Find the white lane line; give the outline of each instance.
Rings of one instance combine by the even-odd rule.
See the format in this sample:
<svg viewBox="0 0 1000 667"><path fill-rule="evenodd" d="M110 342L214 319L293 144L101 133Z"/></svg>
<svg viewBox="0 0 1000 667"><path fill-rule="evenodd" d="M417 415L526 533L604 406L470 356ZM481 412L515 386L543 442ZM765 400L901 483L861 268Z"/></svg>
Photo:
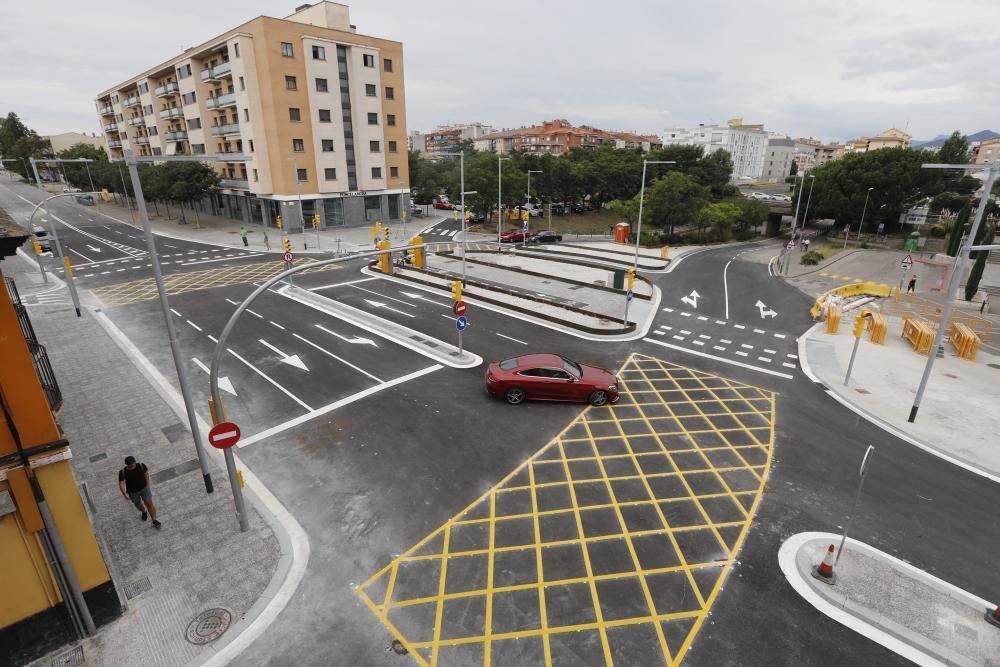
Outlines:
<svg viewBox="0 0 1000 667"><path fill-rule="evenodd" d="M760 334L764 334L765 332L764 330L758 329L754 328L756 329L753 329L754 333Z"/></svg>
<svg viewBox="0 0 1000 667"><path fill-rule="evenodd" d="M441 316L453 321L456 321L457 319L458 318L454 317L444 314L440 314Z"/></svg>
<svg viewBox="0 0 1000 667"><path fill-rule="evenodd" d="M747 328L743 325L739 324L734 324L733 326L738 329L742 329L740 330Z"/></svg>
<svg viewBox="0 0 1000 667"><path fill-rule="evenodd" d="M251 363L230 348L226 348L228 352L252 370L308 411L312 412L313 410L310 406L268 376Z"/></svg>
<svg viewBox="0 0 1000 667"><path fill-rule="evenodd" d="M782 339L784 339L786 338L786 334L774 333L774 337Z"/></svg>
<svg viewBox="0 0 1000 667"><path fill-rule="evenodd" d="M108 274L112 271L108 270L110 271L106 271L100 272L99 276L100 275L103 275Z"/></svg>
<svg viewBox="0 0 1000 667"><path fill-rule="evenodd" d="M226 298L225 300L232 305L237 306L239 305L239 302L236 301L229 298Z"/></svg>
<svg viewBox="0 0 1000 667"><path fill-rule="evenodd" d="M204 331L199 326L195 324L190 320L186 320L187 324L188 324L193 328L198 331L200 332Z"/></svg>
<svg viewBox="0 0 1000 667"><path fill-rule="evenodd" d="M665 335L666 333L666 332L661 330L657 330L653 332L656 335Z"/></svg>
<svg viewBox="0 0 1000 667"><path fill-rule="evenodd" d="M762 351L767 354L773 355L777 353L775 350L767 349L766 348Z"/></svg>
<svg viewBox="0 0 1000 667"><path fill-rule="evenodd" d="M757 358L758 360L764 362L769 363L773 360L772 359L767 357L762 356L758 356Z"/></svg>
<svg viewBox="0 0 1000 667"><path fill-rule="evenodd" d="M317 286L317 287L308 288L309 291L316 291L331 288L343 286L353 285L357 283L361 283L375 280L378 278L371 277L344 282Z"/></svg>
<svg viewBox="0 0 1000 667"><path fill-rule="evenodd" d="M686 339L682 336L674 335L671 337L676 340L682 341Z"/></svg>
<svg viewBox="0 0 1000 667"><path fill-rule="evenodd" d="M729 319L728 289L727 274L729 266L733 261L732 259L727 262L724 268L723 275L724 288L725 308L725 319Z"/></svg>
<svg viewBox="0 0 1000 667"><path fill-rule="evenodd" d="M127 270L124 268L119 268L121 269L116 269L116 272L121 272Z"/></svg>
<svg viewBox="0 0 1000 667"><path fill-rule="evenodd" d="M80 253L72 248L68 248L69 252L71 252L81 257L88 262L94 262L91 259L81 253Z"/></svg>
<svg viewBox="0 0 1000 667"><path fill-rule="evenodd" d="M709 319L707 317L703 316L698 316L697 320L706 321Z"/></svg>
<svg viewBox="0 0 1000 667"><path fill-rule="evenodd" d="M416 307L416 305L410 302L391 297L375 291L367 289L368 288L359 287L355 284L351 286L355 289L367 292L376 296L394 301L410 307Z"/></svg>
<svg viewBox="0 0 1000 667"><path fill-rule="evenodd" d="M748 355L746 352L740 351L736 351L735 353L743 357L748 357Z"/></svg>
<svg viewBox="0 0 1000 667"><path fill-rule="evenodd" d="M258 313L246 307L245 311L261 319L264 319L264 317Z"/></svg>
<svg viewBox="0 0 1000 667"><path fill-rule="evenodd" d="M170 310L174 315L178 317L182 317L182 316L179 312L172 308Z"/></svg>
<svg viewBox="0 0 1000 667"><path fill-rule="evenodd" d="M715 323L719 325L723 325L727 324L727 322L723 320L715 320Z"/></svg>
<svg viewBox="0 0 1000 667"><path fill-rule="evenodd" d="M696 345L703 346L706 344L702 341L698 340L693 340L692 343Z"/></svg>
<svg viewBox="0 0 1000 667"><path fill-rule="evenodd" d="M728 345L732 344L733 341L732 340L724 339L720 339L720 342L724 344Z"/></svg>
<svg viewBox="0 0 1000 667"><path fill-rule="evenodd" d="M720 351L724 351L728 348L721 346L716 345L712 347L714 348L713 349Z"/></svg>
<svg viewBox="0 0 1000 667"><path fill-rule="evenodd" d="M525 342L498 332L495 332L497 336L519 343L523 345L527 345L529 344Z"/></svg>
<svg viewBox="0 0 1000 667"><path fill-rule="evenodd" d="M798 359L798 357L796 354L792 353L788 353L786 356L789 358L794 359Z"/></svg>
<svg viewBox="0 0 1000 667"><path fill-rule="evenodd" d="M675 310L672 308L665 307L661 310L664 312L672 312Z"/></svg>
<svg viewBox="0 0 1000 667"><path fill-rule="evenodd" d="M693 332L686 330L682 330L684 329L680 330L680 333L684 335L689 335Z"/></svg>
<svg viewBox="0 0 1000 667"><path fill-rule="evenodd" d="M215 343L216 343L217 345L218 341L215 337L211 335L207 335L207 337Z"/></svg>
<svg viewBox="0 0 1000 667"><path fill-rule="evenodd" d="M179 249L177 248L179 247L168 244L164 244L165 247L173 248L174 249Z"/></svg>
<svg viewBox="0 0 1000 667"><path fill-rule="evenodd" d="M735 360L722 357L698 350L691 349L665 342L648 338L644 338L641 340L657 345L678 351L702 357L716 360L725 363L752 370L771 375L787 379L793 379L792 375L752 365Z"/></svg>
<svg viewBox="0 0 1000 667"><path fill-rule="evenodd" d="M269 323L274 326L282 330L285 330L285 327L273 321L270 321L269 319Z"/></svg>
<svg viewBox="0 0 1000 667"><path fill-rule="evenodd" d="M291 334L296 338L302 341L342 363L374 380L375 382L382 383L381 379L361 368L334 354L323 348L317 344L307 339L296 333Z"/></svg>
<svg viewBox="0 0 1000 667"><path fill-rule="evenodd" d="M754 347L753 345L745 344L741 344L741 347L745 349L753 349Z"/></svg>
<svg viewBox="0 0 1000 667"><path fill-rule="evenodd" d="M698 338L705 340L710 340L711 338L710 336L703 334L699 334Z"/></svg>
<svg viewBox="0 0 1000 667"><path fill-rule="evenodd" d="M691 317L692 316L691 313L685 312L684 312L679 313L683 316L687 317Z"/></svg>
<svg viewBox="0 0 1000 667"><path fill-rule="evenodd" d="M794 369L796 368L795 364L790 363L786 362L784 362L781 364L785 367L791 368Z"/></svg>
<svg viewBox="0 0 1000 667"><path fill-rule="evenodd" d="M378 392L423 376L443 368L442 364L436 364L380 384L375 385L367 389L332 403L261 432L240 441L237 446L244 447L282 432L306 422L316 417L321 416L339 408L345 406L372 395Z"/></svg>
<svg viewBox="0 0 1000 667"><path fill-rule="evenodd" d="M668 331L672 330L672 327L667 325L662 325L662 327L661 328L667 331Z"/></svg>

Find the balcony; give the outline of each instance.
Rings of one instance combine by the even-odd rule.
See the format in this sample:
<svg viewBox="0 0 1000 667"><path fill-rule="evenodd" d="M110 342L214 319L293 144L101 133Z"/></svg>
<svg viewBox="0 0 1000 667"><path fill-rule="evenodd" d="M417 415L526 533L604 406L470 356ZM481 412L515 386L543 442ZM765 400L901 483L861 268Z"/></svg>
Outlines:
<svg viewBox="0 0 1000 667"><path fill-rule="evenodd" d="M231 93L222 96L210 97L206 100L206 107L209 109L217 109L229 107L235 107L237 103L235 93Z"/></svg>
<svg viewBox="0 0 1000 667"><path fill-rule="evenodd" d="M220 179L218 187L232 189L249 189L249 181L245 179Z"/></svg>
<svg viewBox="0 0 1000 667"><path fill-rule="evenodd" d="M50 408L54 413L59 411L63 403L62 394L48 358L45 347L39 344L26 310L21 300L15 284L11 279L7 277L6 282L24 338L28 345L41 387L46 395Z"/></svg>
<svg viewBox="0 0 1000 667"><path fill-rule="evenodd" d="M131 108L139 106L141 103L141 99L137 96L126 99L124 105L125 108Z"/></svg>
<svg viewBox="0 0 1000 667"><path fill-rule="evenodd" d="M226 136L240 133L240 128L238 123L234 124L230 124L226 125L214 126L210 129L213 136Z"/></svg>
<svg viewBox="0 0 1000 667"><path fill-rule="evenodd" d="M155 96L160 98L175 95L179 92L179 87L176 82L172 82L163 86L157 87L154 91Z"/></svg>
<svg viewBox="0 0 1000 667"><path fill-rule="evenodd" d="M216 81L225 78L232 78L232 64L229 62L225 62L212 68L207 68L201 71L201 75L202 81Z"/></svg>
<svg viewBox="0 0 1000 667"><path fill-rule="evenodd" d="M183 112L182 108L178 107L172 107L160 111L159 116L162 119L166 119L179 118L183 117Z"/></svg>
<svg viewBox="0 0 1000 667"><path fill-rule="evenodd" d="M114 132L118 131L118 126L115 122L104 125L104 131L107 132Z"/></svg>
<svg viewBox="0 0 1000 667"><path fill-rule="evenodd" d="M122 142L119 140L109 140L108 143L109 148L114 148L118 149L122 148Z"/></svg>
<svg viewBox="0 0 1000 667"><path fill-rule="evenodd" d="M141 116L136 116L128 119L128 125L135 127L136 126L145 126L145 119Z"/></svg>
<svg viewBox="0 0 1000 667"><path fill-rule="evenodd" d="M188 139L188 132L184 130L179 130L181 131L176 131L164 133L163 138L167 141L182 141Z"/></svg>
<svg viewBox="0 0 1000 667"><path fill-rule="evenodd" d="M133 142L138 145L149 145L149 137L145 136L138 136L133 138Z"/></svg>
<svg viewBox="0 0 1000 667"><path fill-rule="evenodd" d="M245 162L249 159L246 154L239 152L221 152L216 154L217 160L224 162Z"/></svg>
<svg viewBox="0 0 1000 667"><path fill-rule="evenodd" d="M112 106L109 104L98 108L98 113L101 115L113 115L114 113Z"/></svg>

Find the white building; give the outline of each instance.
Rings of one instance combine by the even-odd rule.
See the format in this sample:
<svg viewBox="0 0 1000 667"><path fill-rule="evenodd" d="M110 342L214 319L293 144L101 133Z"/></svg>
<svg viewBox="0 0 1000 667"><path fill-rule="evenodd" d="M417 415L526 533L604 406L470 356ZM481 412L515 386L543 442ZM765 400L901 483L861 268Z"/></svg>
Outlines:
<svg viewBox="0 0 1000 667"><path fill-rule="evenodd" d="M768 141L759 180L771 183L782 183L790 174L796 151L796 142L789 137L771 137Z"/></svg>
<svg viewBox="0 0 1000 667"><path fill-rule="evenodd" d="M408 151L414 151L421 154L424 150L424 145L425 141L423 132L414 130L410 132L407 137L407 145Z"/></svg>
<svg viewBox="0 0 1000 667"><path fill-rule="evenodd" d="M768 144L768 136L761 125L744 125L740 119L729 120L726 125L710 125L700 124L696 127L684 128L670 128L664 130L663 145L702 145L706 155L721 149L727 150L732 158L733 166L732 180L748 179L757 180L761 175Z"/></svg>

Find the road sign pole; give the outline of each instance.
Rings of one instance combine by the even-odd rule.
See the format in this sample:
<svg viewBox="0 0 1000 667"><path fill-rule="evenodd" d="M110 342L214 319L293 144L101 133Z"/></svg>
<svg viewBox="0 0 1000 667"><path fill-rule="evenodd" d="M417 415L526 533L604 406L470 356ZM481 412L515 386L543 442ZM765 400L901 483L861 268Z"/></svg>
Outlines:
<svg viewBox="0 0 1000 667"><path fill-rule="evenodd" d="M68 262L68 258L63 252L58 234L56 223L49 213L46 204L43 204L44 215L49 218L49 223L56 250L63 259L64 269L64 276L77 316L81 317L81 308L74 278L72 270ZM30 158L30 163L32 167L38 189L42 191L42 197L46 194L39 176L37 165L35 158ZM38 263L41 264L41 256Z"/></svg>
<svg viewBox="0 0 1000 667"><path fill-rule="evenodd" d="M861 341L861 336L856 337L848 367L845 377L844 382L844 386L848 385L849 380L855 360L856 355Z"/></svg>
<svg viewBox="0 0 1000 667"><path fill-rule="evenodd" d="M869 445L863 458L859 472L859 481L857 490L851 512L844 530L834 563L834 567L838 563L849 531L853 522L854 518L860 499L870 459L875 450L873 446Z"/></svg>

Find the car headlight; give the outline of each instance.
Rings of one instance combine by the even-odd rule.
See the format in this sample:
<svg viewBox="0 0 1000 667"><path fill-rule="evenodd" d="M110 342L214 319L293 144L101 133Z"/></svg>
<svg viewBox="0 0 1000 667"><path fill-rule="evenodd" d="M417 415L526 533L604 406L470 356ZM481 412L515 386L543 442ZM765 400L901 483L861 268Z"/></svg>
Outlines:
<svg viewBox="0 0 1000 667"><path fill-rule="evenodd" d="M608 386L608 390L616 392L618 391L618 388L616 384L613 384Z"/></svg>

